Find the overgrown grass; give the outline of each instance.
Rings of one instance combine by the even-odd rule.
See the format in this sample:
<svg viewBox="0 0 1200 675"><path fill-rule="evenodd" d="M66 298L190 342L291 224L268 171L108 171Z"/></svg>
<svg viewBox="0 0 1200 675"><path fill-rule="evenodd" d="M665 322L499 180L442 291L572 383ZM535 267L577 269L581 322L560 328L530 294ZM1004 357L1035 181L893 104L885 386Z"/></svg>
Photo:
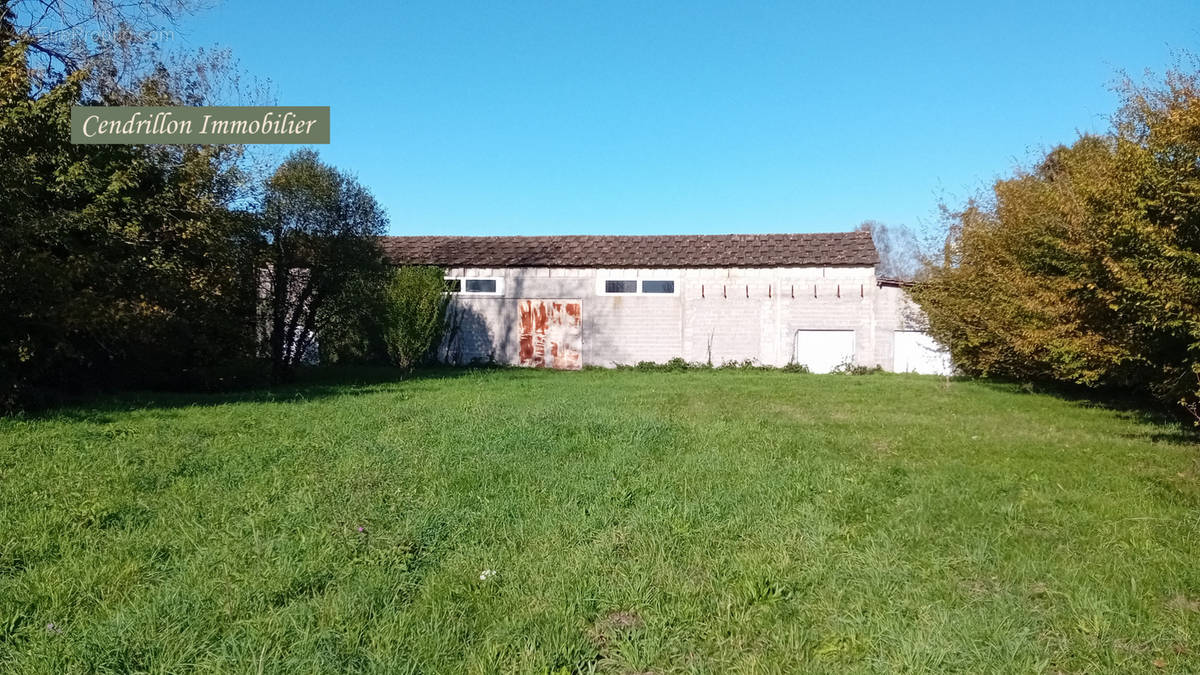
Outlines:
<svg viewBox="0 0 1200 675"><path fill-rule="evenodd" d="M554 373L508 370L444 373L403 382L371 381L353 387L325 381L268 394L111 399L39 419L0 421L0 672L318 672L682 671L1179 672L1200 670L1200 486L1197 447L1177 428L1006 386L905 375L824 376L748 371Z"/></svg>

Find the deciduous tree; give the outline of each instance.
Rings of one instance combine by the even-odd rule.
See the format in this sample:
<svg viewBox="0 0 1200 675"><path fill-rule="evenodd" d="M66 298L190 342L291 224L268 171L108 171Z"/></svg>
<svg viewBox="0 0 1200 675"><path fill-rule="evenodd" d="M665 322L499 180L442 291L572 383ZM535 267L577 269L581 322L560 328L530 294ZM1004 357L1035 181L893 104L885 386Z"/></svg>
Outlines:
<svg viewBox="0 0 1200 675"><path fill-rule="evenodd" d="M276 379L285 379L307 354L314 340L325 327L366 318L363 313L375 306L370 297L380 286L386 267L376 239L386 231L387 217L370 192L349 175L320 161L314 150L299 150L288 157L265 185L260 224L267 249L263 262L263 283L260 294L263 299L266 345Z"/></svg>
<svg viewBox="0 0 1200 675"><path fill-rule="evenodd" d="M1196 74L1177 68L1160 83L1142 87L1127 81L1121 89L1124 102L1108 134L1083 136L1072 144L1051 150L1032 168L996 182L990 195L952 213L946 256L912 292L929 317L931 332L949 347L957 364L969 372L1051 380L1142 392L1166 401L1194 400L1200 368L1200 81Z"/></svg>
<svg viewBox="0 0 1200 675"><path fill-rule="evenodd" d="M37 393L94 386L179 384L218 377L214 370L231 359L252 355L253 315L252 257L257 233L250 222L229 209L241 197L245 183L236 148L225 146L89 146L70 144L70 106L98 101L87 94L94 72L81 69L39 95L28 70L29 42L8 26L0 48L0 261L0 407L11 407ZM179 103L177 81L165 68L156 68L137 81L124 100L151 103ZM91 64L100 68L105 60L98 56Z"/></svg>

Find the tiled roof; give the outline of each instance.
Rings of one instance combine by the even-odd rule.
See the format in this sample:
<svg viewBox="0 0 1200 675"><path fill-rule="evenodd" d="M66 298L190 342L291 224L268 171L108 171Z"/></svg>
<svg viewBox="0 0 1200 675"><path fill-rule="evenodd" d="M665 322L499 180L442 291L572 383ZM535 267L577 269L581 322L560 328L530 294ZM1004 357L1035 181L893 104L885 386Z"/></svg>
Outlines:
<svg viewBox="0 0 1200 675"><path fill-rule="evenodd" d="M449 267L581 267L628 268L850 266L872 266L879 260L869 232L846 232L841 233L636 236L532 236L464 237L446 236L382 237L381 245L388 259L395 264L430 264Z"/></svg>

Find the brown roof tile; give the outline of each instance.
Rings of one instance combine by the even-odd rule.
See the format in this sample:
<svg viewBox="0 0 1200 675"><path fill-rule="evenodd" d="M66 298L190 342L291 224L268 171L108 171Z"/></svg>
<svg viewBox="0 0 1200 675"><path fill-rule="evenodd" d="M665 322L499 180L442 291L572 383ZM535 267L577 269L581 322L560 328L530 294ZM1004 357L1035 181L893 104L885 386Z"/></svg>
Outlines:
<svg viewBox="0 0 1200 675"><path fill-rule="evenodd" d="M863 232L840 233L632 236L532 236L466 237L444 236L382 237L381 244L388 259L395 264L428 264L457 267L592 267L615 268L749 267L834 266L869 266L878 263L878 256L869 233Z"/></svg>

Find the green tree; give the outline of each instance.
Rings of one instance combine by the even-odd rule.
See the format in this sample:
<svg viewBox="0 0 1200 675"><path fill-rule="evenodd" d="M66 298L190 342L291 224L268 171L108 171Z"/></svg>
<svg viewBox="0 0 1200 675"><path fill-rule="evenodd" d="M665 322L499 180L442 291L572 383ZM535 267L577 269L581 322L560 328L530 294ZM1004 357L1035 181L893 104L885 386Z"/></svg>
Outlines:
<svg viewBox="0 0 1200 675"><path fill-rule="evenodd" d="M220 146L82 146L69 143L70 106L95 101L84 94L93 73L78 70L40 96L34 96L27 63L28 43L5 26L8 39L0 43L0 260L0 403L8 408L39 393L93 386L177 384L215 378L213 366L252 352L253 326L252 246L256 232L245 219L230 211L244 181L236 163L236 149ZM139 82L147 101L176 101L169 78L158 68Z"/></svg>
<svg viewBox="0 0 1200 675"><path fill-rule="evenodd" d="M443 272L440 268L425 266L405 266L393 270L386 285L383 317L382 336L388 360L394 365L409 371L427 359L440 343L443 336L449 297Z"/></svg>
<svg viewBox="0 0 1200 675"><path fill-rule="evenodd" d="M387 217L370 192L351 176L321 162L314 151L302 150L292 153L265 183L260 222L266 246L260 292L265 328L265 346L276 379L284 379L308 356L318 335L330 327L345 332L348 325L364 328L375 303L371 299L380 287L386 268L377 238L386 231Z"/></svg>

